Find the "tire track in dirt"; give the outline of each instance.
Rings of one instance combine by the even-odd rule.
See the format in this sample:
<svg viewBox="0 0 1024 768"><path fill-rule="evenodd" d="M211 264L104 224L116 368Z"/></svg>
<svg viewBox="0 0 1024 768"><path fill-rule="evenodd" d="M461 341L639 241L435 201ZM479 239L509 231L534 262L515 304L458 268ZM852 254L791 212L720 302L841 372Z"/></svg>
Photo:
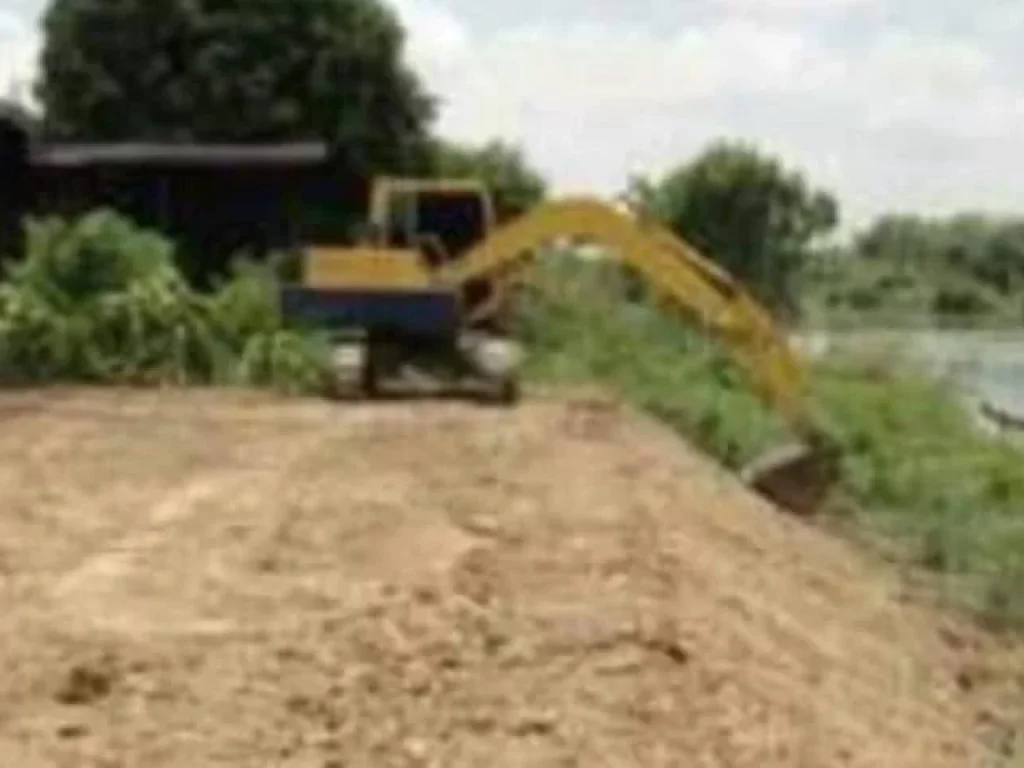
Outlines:
<svg viewBox="0 0 1024 768"><path fill-rule="evenodd" d="M157 550L166 546L202 547L202 542L190 541L186 530L195 517L205 511L217 514L219 507L237 505L242 501L273 493L274 489L310 448L308 442L299 442L298 450L294 447L278 456L278 465L273 470L245 468L209 470L189 480L184 486L168 490L137 526L60 577L50 592L51 599L79 625L122 632L128 635L178 634L215 635L236 631L235 623L225 618L200 618L185 604L169 595L157 600L136 588L143 580ZM206 566L205 578L230 580L214 560ZM179 555L187 559L189 551L180 551Z"/></svg>
<svg viewBox="0 0 1024 768"><path fill-rule="evenodd" d="M146 521L137 529L126 534L61 577L51 592L51 597L65 614L78 624L94 628L110 629L132 635L181 631L199 634L224 632L231 627L222 621L190 620L187 614L150 605L143 608L138 599L133 599L132 583L145 568L145 559L166 540L171 526L187 521L203 502L225 496L232 491L242 489L253 480L251 473L219 473L197 478L183 488L169 491L159 503L153 507Z"/></svg>

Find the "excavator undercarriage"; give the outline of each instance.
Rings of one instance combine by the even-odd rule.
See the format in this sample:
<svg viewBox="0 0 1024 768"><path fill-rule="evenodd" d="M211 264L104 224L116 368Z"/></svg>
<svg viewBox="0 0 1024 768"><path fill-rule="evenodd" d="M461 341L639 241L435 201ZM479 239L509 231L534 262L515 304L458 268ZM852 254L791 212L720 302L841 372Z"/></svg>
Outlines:
<svg viewBox="0 0 1024 768"><path fill-rule="evenodd" d="M393 382L402 382L402 392L430 393L471 391L501 403L513 403L519 395L519 368L523 355L508 330L514 289L530 260L549 245L567 242L599 244L642 277L660 296L662 305L674 307L720 341L747 373L756 391L788 422L798 442L757 461L740 474L749 485L792 511L811 512L818 506L837 477L839 455L833 442L813 423L806 408L803 369L772 317L728 274L657 223L643 220L596 199L576 198L546 203L509 222L498 223L488 190L477 182L384 178L374 182L369 223L361 241L342 245L314 241L305 249L302 280L281 290L284 315L314 322L336 334L335 371L329 389L334 396L379 397L393 392Z"/></svg>
<svg viewBox="0 0 1024 768"><path fill-rule="evenodd" d="M360 338L337 339L333 345L333 373L326 392L334 399L352 399L451 395L460 396L473 395L486 402L513 404L520 396L519 367L522 352L512 339L473 332L460 333L456 338L421 337L405 334L371 332Z"/></svg>

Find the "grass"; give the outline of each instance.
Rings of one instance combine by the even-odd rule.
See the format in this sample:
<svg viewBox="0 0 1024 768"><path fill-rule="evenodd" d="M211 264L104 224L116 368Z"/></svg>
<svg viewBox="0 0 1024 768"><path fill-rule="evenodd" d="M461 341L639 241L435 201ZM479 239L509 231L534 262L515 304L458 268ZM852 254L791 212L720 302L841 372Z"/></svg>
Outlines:
<svg viewBox="0 0 1024 768"><path fill-rule="evenodd" d="M628 289L615 272L552 257L539 266L521 306L520 334L529 351L527 375L554 383L581 383L597 381L626 394L632 402L675 426L690 439L731 467L739 467L784 434L784 425L755 399L742 376L721 354L719 349L649 304L627 301L623 294Z"/></svg>
<svg viewBox="0 0 1024 768"><path fill-rule="evenodd" d="M866 530L881 534L914 562L939 575L939 583L950 597L970 608L992 625L1024 627L1024 481L1022 452L1010 443L980 434L965 406L942 384L911 372L882 375L845 362L821 369L816 378L816 391L846 452L842 492L846 508Z"/></svg>
<svg viewBox="0 0 1024 768"><path fill-rule="evenodd" d="M813 365L812 405L844 449L844 474L832 508L857 528L893 545L903 561L931 572L947 597L969 608L993 626L1024 628L1024 456L1018 448L979 433L965 405L943 384L889 358L857 359L847 356ZM575 261L548 259L523 307L521 329L530 346L530 373L543 381L596 381L615 388L636 405L657 416L724 463L735 468L785 436L785 426L748 391L744 380L718 347L697 336L692 329L645 304L627 304L617 277L602 268L585 268Z"/></svg>

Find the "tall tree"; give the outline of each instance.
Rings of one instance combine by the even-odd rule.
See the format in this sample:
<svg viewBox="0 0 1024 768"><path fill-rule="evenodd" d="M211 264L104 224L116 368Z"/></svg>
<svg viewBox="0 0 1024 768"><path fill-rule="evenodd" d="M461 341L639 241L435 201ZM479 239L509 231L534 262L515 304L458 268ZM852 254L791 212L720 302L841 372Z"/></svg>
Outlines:
<svg viewBox="0 0 1024 768"><path fill-rule="evenodd" d="M253 141L324 139L339 149L339 159L353 170L401 165L421 150L435 111L434 101L403 59L404 31L393 12L377 0L52 0L43 22L44 38L37 94L45 113L45 133L51 137L74 140Z"/></svg>
<svg viewBox="0 0 1024 768"><path fill-rule="evenodd" d="M721 140L714 142L692 160L672 170L660 180L634 179L627 194L633 207L657 218L748 285L757 296L777 309L796 310L796 280L809 257L815 240L834 229L839 219L838 203L830 193L812 187L801 172L784 167L782 163L745 142Z"/></svg>

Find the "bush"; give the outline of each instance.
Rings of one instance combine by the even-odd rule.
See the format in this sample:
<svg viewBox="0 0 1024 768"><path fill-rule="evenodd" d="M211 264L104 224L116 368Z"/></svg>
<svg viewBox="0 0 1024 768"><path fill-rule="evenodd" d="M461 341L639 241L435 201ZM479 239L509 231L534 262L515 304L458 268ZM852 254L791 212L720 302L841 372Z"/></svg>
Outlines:
<svg viewBox="0 0 1024 768"><path fill-rule="evenodd" d="M272 276L266 269L244 264L212 295L193 291L175 265L174 246L162 236L140 228L113 211L99 210L72 221L53 218L28 222L26 259L9 267L10 280L0 287L0 373L7 382L50 382L218 384L256 384L304 392L317 386L326 370L326 348L315 336L285 327L277 309Z"/></svg>

